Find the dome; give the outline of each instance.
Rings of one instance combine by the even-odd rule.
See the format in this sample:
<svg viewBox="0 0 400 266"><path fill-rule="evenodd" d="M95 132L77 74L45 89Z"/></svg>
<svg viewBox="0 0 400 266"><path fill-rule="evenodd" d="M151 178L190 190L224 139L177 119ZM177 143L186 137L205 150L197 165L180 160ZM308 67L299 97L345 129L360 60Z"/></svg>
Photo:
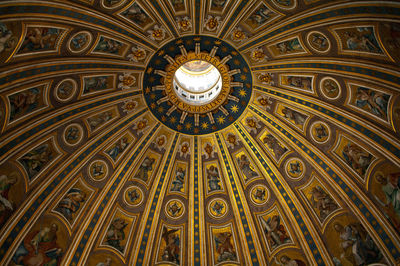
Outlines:
<svg viewBox="0 0 400 266"><path fill-rule="evenodd" d="M78 0L32 1L0 1L0 265L344 265L400 265L400 5L398 1L281 0L264 1L214 0Z"/></svg>

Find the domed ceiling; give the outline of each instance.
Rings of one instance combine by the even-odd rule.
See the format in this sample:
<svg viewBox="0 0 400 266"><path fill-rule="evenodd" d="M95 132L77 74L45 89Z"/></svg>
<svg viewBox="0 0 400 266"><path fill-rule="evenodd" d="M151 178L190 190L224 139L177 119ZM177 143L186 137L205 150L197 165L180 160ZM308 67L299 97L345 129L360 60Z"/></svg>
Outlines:
<svg viewBox="0 0 400 266"><path fill-rule="evenodd" d="M398 265L400 261L400 68L400 3L395 1L252 0L248 1L220 0L78 0L26 1L14 0L0 2L0 265L331 265ZM173 81L175 71L188 61L191 66L211 63L221 75L221 85L199 96L178 93ZM191 97L209 97L208 93L219 93L209 99L191 103Z"/></svg>

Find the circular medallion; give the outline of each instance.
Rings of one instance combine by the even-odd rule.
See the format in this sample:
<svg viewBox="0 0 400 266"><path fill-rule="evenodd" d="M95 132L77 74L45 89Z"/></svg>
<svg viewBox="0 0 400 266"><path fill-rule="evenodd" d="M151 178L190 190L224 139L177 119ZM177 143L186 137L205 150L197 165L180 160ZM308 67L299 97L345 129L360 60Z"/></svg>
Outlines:
<svg viewBox="0 0 400 266"><path fill-rule="evenodd" d="M269 200L269 193L267 187L266 187L263 185L256 185L251 189L250 193L251 197L251 201L256 205L262 205Z"/></svg>
<svg viewBox="0 0 400 266"><path fill-rule="evenodd" d="M143 193L141 189L139 187L135 186L131 186L126 189L124 195L124 200L128 205L135 206L135 207L140 205L143 201Z"/></svg>
<svg viewBox="0 0 400 266"><path fill-rule="evenodd" d="M81 31L83 32L79 32L72 36L69 42L69 47L68 45L69 50L73 53L79 53L83 51L88 48L92 40L92 36L90 32L86 31Z"/></svg>
<svg viewBox="0 0 400 266"><path fill-rule="evenodd" d="M81 125L75 123L75 124L68 125L65 129L63 135L64 140L67 145L73 146L77 144L82 140L83 136L83 129Z"/></svg>
<svg viewBox="0 0 400 266"><path fill-rule="evenodd" d="M315 31L311 31L313 32L308 33L307 38L308 43L313 50L317 52L324 53L328 52L330 49L330 42L329 40L323 33Z"/></svg>
<svg viewBox="0 0 400 266"><path fill-rule="evenodd" d="M320 121L317 121L312 124L310 128L310 132L313 140L318 143L323 144L321 143L325 143L329 140L330 134L330 129L328 125L327 124Z"/></svg>
<svg viewBox="0 0 400 266"><path fill-rule="evenodd" d="M165 211L168 217L169 217L173 219L179 219L183 214L185 210L183 202L177 199L173 199L168 201L165 207Z"/></svg>
<svg viewBox="0 0 400 266"><path fill-rule="evenodd" d="M66 102L72 99L77 89L77 84L75 80L71 79L64 79L66 80L62 80L56 87L54 91L54 94L57 100L61 102Z"/></svg>
<svg viewBox="0 0 400 266"><path fill-rule="evenodd" d="M108 172L108 167L106 163L102 160L94 160L89 166L89 174L91 178L97 181L101 181L102 180L107 176Z"/></svg>
<svg viewBox="0 0 400 266"><path fill-rule="evenodd" d="M303 162L298 158L292 158L288 160L285 165L285 169L288 176L293 179L297 179L301 178L304 174L305 170L305 166Z"/></svg>
<svg viewBox="0 0 400 266"><path fill-rule="evenodd" d="M243 57L230 45L221 40L207 36L185 36L163 46L151 59L146 69L143 81L144 95L150 110L163 124L176 131L187 134L196 135L208 134L225 128L238 119L248 105L252 91L252 77L249 66Z"/></svg>
<svg viewBox="0 0 400 266"><path fill-rule="evenodd" d="M221 198L218 198L211 200L208 205L208 211L211 217L219 219L225 216L228 210L228 206L225 200Z"/></svg>
<svg viewBox="0 0 400 266"><path fill-rule="evenodd" d="M331 100L335 100L335 99L339 98L339 97L341 93L341 89L339 83L334 79L330 77L324 77L320 82L320 89L323 95L327 98Z"/></svg>

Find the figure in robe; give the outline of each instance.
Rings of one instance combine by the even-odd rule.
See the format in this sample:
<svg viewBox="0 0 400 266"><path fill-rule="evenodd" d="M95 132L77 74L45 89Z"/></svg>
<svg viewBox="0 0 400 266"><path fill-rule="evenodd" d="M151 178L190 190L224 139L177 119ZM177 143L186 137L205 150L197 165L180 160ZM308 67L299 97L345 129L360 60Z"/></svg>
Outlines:
<svg viewBox="0 0 400 266"><path fill-rule="evenodd" d="M72 222L73 218L73 214L77 212L80 208L81 204L85 201L86 193L82 191L78 188L71 188L57 206L55 210L61 213L68 221Z"/></svg>
<svg viewBox="0 0 400 266"><path fill-rule="evenodd" d="M155 159L148 156L145 157L145 158L139 167L139 168L135 176L133 177L135 178L142 179L140 180L146 181L148 180L150 171L153 170L153 164L155 163Z"/></svg>
<svg viewBox="0 0 400 266"><path fill-rule="evenodd" d="M184 170L180 167L177 168L175 178L172 182L172 186L171 191L182 191L184 184L185 170Z"/></svg>
<svg viewBox="0 0 400 266"><path fill-rule="evenodd" d="M111 246L115 248L121 252L123 252L124 248L124 247L121 243L121 241L125 240L125 234L124 230L128 224L124 219L120 218L117 218L112 221L106 234L106 244Z"/></svg>
<svg viewBox="0 0 400 266"><path fill-rule="evenodd" d="M9 200L9 192L11 188L17 181L17 177L16 173L12 173L8 175L0 175L0 226L4 223L14 210L13 202Z"/></svg>
<svg viewBox="0 0 400 266"><path fill-rule="evenodd" d="M340 223L335 223L334 226L335 229L339 235L341 241L340 246L343 250L340 257L342 260L346 260L354 265L367 265L373 263L377 263L381 261L382 255L372 239L360 223L352 223L347 225L343 227Z"/></svg>
<svg viewBox="0 0 400 266"><path fill-rule="evenodd" d="M60 262L62 254L62 249L58 246L57 241L57 236L58 228L57 224L54 223L49 227L46 226L38 231L35 231L28 234L20 245L17 249L13 257L13 262L18 265L40 265L51 266L60 265Z"/></svg>
<svg viewBox="0 0 400 266"><path fill-rule="evenodd" d="M257 172L254 171L252 166L247 156L243 154L237 159L237 160L239 167L243 174L245 175L246 181L254 177L258 176Z"/></svg>
<svg viewBox="0 0 400 266"><path fill-rule="evenodd" d="M211 192L217 190L221 190L220 179L219 175L218 168L212 165L205 171L207 172L207 176L208 188L209 192Z"/></svg>

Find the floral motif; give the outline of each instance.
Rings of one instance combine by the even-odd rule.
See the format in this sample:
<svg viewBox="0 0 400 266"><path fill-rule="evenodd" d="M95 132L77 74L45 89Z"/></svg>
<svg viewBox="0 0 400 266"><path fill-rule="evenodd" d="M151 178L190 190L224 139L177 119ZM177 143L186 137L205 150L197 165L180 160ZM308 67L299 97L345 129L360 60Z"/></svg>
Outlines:
<svg viewBox="0 0 400 266"><path fill-rule="evenodd" d="M186 156L190 154L190 146L188 142L184 142L180 144L178 150L179 156L180 156L184 158L186 158Z"/></svg>
<svg viewBox="0 0 400 266"><path fill-rule="evenodd" d="M129 73L123 73L123 75L119 75L119 79L120 83L118 84L118 88L121 89L131 89L136 82L136 78Z"/></svg>
<svg viewBox="0 0 400 266"><path fill-rule="evenodd" d="M150 39L157 41L161 41L162 40L166 37L166 33L165 29L161 26L157 25L155 25L153 29L148 31L149 35L148 35Z"/></svg>
<svg viewBox="0 0 400 266"><path fill-rule="evenodd" d="M245 120L245 126L249 133L253 133L257 134L257 130L262 127L261 126L259 123L261 121L255 117L247 117Z"/></svg>
<svg viewBox="0 0 400 266"><path fill-rule="evenodd" d="M229 132L226 136L226 143L228 147L229 148L233 149L234 147L239 145L239 140L237 136L233 133Z"/></svg>
<svg viewBox="0 0 400 266"><path fill-rule="evenodd" d="M205 155L205 159L207 159L212 158L216 156L215 146L208 142L204 145L203 150L203 154Z"/></svg>
<svg viewBox="0 0 400 266"><path fill-rule="evenodd" d="M247 39L246 33L239 27L236 28L232 31L231 36L232 40L233 40L237 42L241 42L245 40L246 39Z"/></svg>
<svg viewBox="0 0 400 266"><path fill-rule="evenodd" d="M177 25L179 30L183 32L188 31L192 28L192 24L190 19L187 16L182 18L180 17L179 16L176 20Z"/></svg>
<svg viewBox="0 0 400 266"><path fill-rule="evenodd" d="M164 148L167 142L167 137L164 135L162 135L157 137L154 143L157 149L160 151Z"/></svg>
<svg viewBox="0 0 400 266"><path fill-rule="evenodd" d="M273 80L274 74L270 73L260 73L257 75L257 79L263 84L272 85L274 85L274 81Z"/></svg>
<svg viewBox="0 0 400 266"><path fill-rule="evenodd" d="M266 61L268 57L267 56L265 53L262 48L259 47L252 50L250 56L253 61L258 62L262 62Z"/></svg>
<svg viewBox="0 0 400 266"><path fill-rule="evenodd" d="M214 17L210 15L208 15L204 22L204 27L209 31L216 31L220 26L220 19L222 19L218 16Z"/></svg>
<svg viewBox="0 0 400 266"><path fill-rule="evenodd" d="M258 104L256 104L266 110L271 110L271 109L273 102L271 99L271 97L267 96L260 96L256 99Z"/></svg>
<svg viewBox="0 0 400 266"><path fill-rule="evenodd" d="M143 118L134 123L133 128L133 129L137 131L137 134L143 134L145 130L146 131L148 127L149 129L149 123L147 119L145 118Z"/></svg>
<svg viewBox="0 0 400 266"><path fill-rule="evenodd" d="M146 56L146 52L143 48L135 46L131 48L132 53L128 55L128 58L130 61L137 62L144 60Z"/></svg>
<svg viewBox="0 0 400 266"><path fill-rule="evenodd" d="M123 111L127 113L129 113L133 112L138 105L138 103L136 101L132 100L126 100L125 102L124 100L124 105L122 107Z"/></svg>

